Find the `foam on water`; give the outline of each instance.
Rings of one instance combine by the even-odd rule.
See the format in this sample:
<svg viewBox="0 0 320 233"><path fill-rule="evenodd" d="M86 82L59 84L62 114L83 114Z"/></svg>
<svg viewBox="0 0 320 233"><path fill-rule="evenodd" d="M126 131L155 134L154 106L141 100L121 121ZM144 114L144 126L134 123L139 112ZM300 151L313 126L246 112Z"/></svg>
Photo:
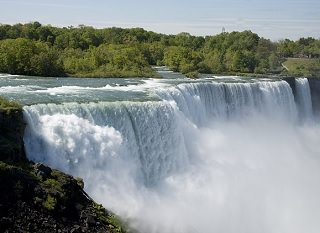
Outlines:
<svg viewBox="0 0 320 233"><path fill-rule="evenodd" d="M0 87L0 93L11 93L28 92L32 92L39 89L42 89L42 87L33 85L20 85L18 86L4 86Z"/></svg>
<svg viewBox="0 0 320 233"><path fill-rule="evenodd" d="M154 91L162 101L123 102L104 102L81 104L76 103L54 104L41 104L24 107L25 118L28 124L25 136L25 145L28 157L33 160L43 162L84 179L86 191L95 199L128 220L131 226L142 232L182 233L189 232L209 233L213 232L232 233L237 232L254 233L258 232L287 233L309 232L316 233L320 227L320 189L319 185L320 169L319 146L320 128L316 120L309 124L301 124L310 114L311 99L307 80L297 80L296 89L298 94L295 98L289 85L285 81L246 83L186 83L166 88L155 86Z"/></svg>

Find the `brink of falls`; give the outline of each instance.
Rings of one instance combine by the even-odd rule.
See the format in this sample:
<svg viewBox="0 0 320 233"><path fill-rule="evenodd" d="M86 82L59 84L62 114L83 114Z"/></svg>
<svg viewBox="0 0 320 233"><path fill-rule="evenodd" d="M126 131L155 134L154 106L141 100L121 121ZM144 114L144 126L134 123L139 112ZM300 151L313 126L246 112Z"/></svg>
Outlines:
<svg viewBox="0 0 320 233"><path fill-rule="evenodd" d="M134 93L134 97L123 100L108 101L107 100L53 103L39 103L24 107L24 115L27 122L27 128L24 139L28 157L33 160L42 162L84 179L86 191L99 202L103 203L128 221L131 226L142 232L180 233L193 232L209 233L213 232L230 233L237 232L253 233L260 232L273 233L318 232L320 228L320 130L318 117L314 115L309 83L307 79L296 79L293 87L285 81L230 82L181 82L165 85L160 82L146 82L147 89L143 89L141 96L134 87L127 86L83 87L68 86L67 91L73 91L80 96L83 91L89 91L124 90L126 94ZM50 89L50 94L58 96L62 89L55 87ZM27 89L41 94L48 89Z"/></svg>

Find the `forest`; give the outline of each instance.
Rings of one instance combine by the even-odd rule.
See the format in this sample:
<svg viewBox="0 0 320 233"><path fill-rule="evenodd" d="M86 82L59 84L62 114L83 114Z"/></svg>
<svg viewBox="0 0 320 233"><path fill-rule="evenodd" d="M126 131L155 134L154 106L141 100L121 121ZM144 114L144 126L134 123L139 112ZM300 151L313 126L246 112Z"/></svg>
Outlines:
<svg viewBox="0 0 320 233"><path fill-rule="evenodd" d="M38 22L10 25L0 23L0 72L4 73L37 76L113 77L158 77L152 66L160 66L164 65L175 71L183 73L190 77L195 77L200 73L229 74L277 74L284 72L283 63L291 59L311 60L320 67L320 40L310 37L304 38L294 41L287 39L274 42L269 39L261 37L252 31L234 32L224 32L217 35L205 36L194 36L184 32L174 35L168 35L147 31L141 28L133 28L127 29L114 27L102 29L96 29L90 26L80 25L60 28L49 25L43 25ZM313 65L312 69L295 69L293 75L313 76L318 75L319 69Z"/></svg>

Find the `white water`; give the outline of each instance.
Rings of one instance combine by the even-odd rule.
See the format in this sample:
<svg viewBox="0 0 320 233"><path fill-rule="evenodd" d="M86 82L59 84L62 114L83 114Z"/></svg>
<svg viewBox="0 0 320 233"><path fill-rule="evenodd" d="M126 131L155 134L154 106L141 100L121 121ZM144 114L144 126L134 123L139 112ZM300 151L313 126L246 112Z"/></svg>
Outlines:
<svg viewBox="0 0 320 233"><path fill-rule="evenodd" d="M312 105L310 101L311 97L310 89L308 81L306 78L297 78L299 79L295 79L296 91L297 103L299 107L299 110L300 118L306 120L312 120L313 116L312 109Z"/></svg>
<svg viewBox="0 0 320 233"><path fill-rule="evenodd" d="M320 147L320 128L318 123L310 122L311 110L310 91L306 80L298 80L296 100L289 85L285 81L274 82L221 84L213 83L198 83L180 84L176 87L156 89L156 94L164 101L158 102L126 102L79 104L71 103L60 105L50 104L25 107L25 117L28 123L25 139L25 145L29 158L49 164L74 175L83 177L85 181L85 189L92 197L128 220L132 227L144 232L179 233L192 232L209 233L213 232L230 233L236 232L253 233L259 232L274 233L317 232L320 228Z"/></svg>

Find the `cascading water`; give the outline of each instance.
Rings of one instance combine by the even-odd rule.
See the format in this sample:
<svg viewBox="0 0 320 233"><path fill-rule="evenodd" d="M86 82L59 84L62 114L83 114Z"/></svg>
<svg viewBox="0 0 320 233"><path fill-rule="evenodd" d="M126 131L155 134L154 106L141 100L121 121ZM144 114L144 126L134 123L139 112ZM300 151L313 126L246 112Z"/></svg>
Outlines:
<svg viewBox="0 0 320 233"><path fill-rule="evenodd" d="M242 118L253 113L261 113L270 116L276 117L281 115L294 120L297 114L292 91L289 85L284 81L279 82L269 82L247 83L210 83L182 84L169 90L165 89L161 89L157 92L160 97L166 100L171 100L175 102L184 115L199 126L206 124L210 120Z"/></svg>
<svg viewBox="0 0 320 233"><path fill-rule="evenodd" d="M296 101L298 106L300 117L300 119L305 120L311 120L313 117L311 98L311 96L309 84L307 79L305 78L299 78L295 79L296 98L297 100Z"/></svg>
<svg viewBox="0 0 320 233"><path fill-rule="evenodd" d="M320 190L319 183L320 171L319 144L320 128L317 123L301 125L298 118L309 118L312 114L310 92L307 79L298 79L296 86L296 100L289 85L285 81L245 83L186 83L166 88L158 88L154 92L162 101L129 102L124 101L110 103L106 102L90 103L41 104L24 107L25 118L28 124L25 136L25 148L30 159L43 162L84 179L87 192L94 198L128 220L132 227L144 232L180 233L191 232L220 232L224 233L239 232L253 233L258 232L286 233L303 232L318 232L320 225Z"/></svg>
<svg viewBox="0 0 320 233"><path fill-rule="evenodd" d="M31 159L44 161L67 172L81 176L83 171L78 165L80 161L84 162L88 159L103 170L108 170L109 164L113 157L119 157L133 163L136 167L138 176L143 176L142 183L150 185L167 176L169 173L179 171L188 161L184 140L174 108L165 102L151 102L135 103L126 102L120 103L72 104L58 105L54 104L29 106L24 108L26 117L30 125L27 129L25 140L25 144Z"/></svg>

